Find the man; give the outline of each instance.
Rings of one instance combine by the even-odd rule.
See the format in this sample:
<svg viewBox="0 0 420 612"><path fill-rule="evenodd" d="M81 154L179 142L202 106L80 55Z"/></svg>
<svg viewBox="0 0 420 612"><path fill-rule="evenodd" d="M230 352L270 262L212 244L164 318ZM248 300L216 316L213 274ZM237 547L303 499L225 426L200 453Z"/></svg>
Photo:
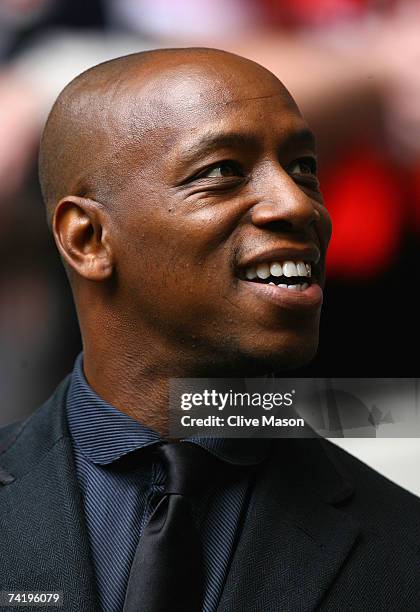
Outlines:
<svg viewBox="0 0 420 612"><path fill-rule="evenodd" d="M40 170L41 184L53 233L72 285L85 348L72 374L30 420L2 432L0 509L1 525L1 588L9 592L61 592L64 611L198 610L228 612L418 610L420 603L419 501L344 452L321 440L203 440L168 444L168 380L173 377L219 377L276 372L308 362L316 352L326 250L331 224L318 187L313 137L289 93L271 73L244 58L210 49L178 49L135 54L97 66L75 79L60 95L50 115L41 143ZM180 457L179 449L193 449L193 459ZM194 473L195 482L183 489L184 478Z"/></svg>

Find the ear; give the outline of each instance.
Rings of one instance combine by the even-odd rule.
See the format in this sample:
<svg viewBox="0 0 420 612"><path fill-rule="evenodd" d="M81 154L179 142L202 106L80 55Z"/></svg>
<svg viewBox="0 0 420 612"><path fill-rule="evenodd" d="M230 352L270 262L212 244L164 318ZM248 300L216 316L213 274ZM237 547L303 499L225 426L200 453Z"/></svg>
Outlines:
<svg viewBox="0 0 420 612"><path fill-rule="evenodd" d="M93 281L102 281L107 279L113 274L113 262L112 251L108 238L108 217L101 204L89 199L73 196L66 196L58 204L55 210L52 222L52 227L55 241L62 257L73 270L80 276Z"/></svg>

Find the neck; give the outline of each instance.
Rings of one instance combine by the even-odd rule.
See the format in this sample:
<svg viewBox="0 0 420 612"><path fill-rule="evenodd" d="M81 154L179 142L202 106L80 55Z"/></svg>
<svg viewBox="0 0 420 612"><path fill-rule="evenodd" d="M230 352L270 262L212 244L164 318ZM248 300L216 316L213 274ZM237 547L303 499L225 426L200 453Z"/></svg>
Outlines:
<svg viewBox="0 0 420 612"><path fill-rule="evenodd" d="M169 397L168 390L170 377L179 375L174 373L170 375L162 366L162 362L151 359L149 355L147 361L140 355L132 355L114 352L110 355L91 350L85 346L84 355L84 371L87 381L97 394L108 403L141 423L145 426L154 430L164 437L169 436L168 419L168 409Z"/></svg>
<svg viewBox="0 0 420 612"><path fill-rule="evenodd" d="M167 438L169 431L169 383L171 378L234 378L263 376L268 369L263 370L261 364L253 363L240 359L216 357L213 350L209 357L209 349L185 346L172 346L169 341L156 336L150 328L133 334L131 328L117 323L102 313L100 317L95 313L94 321L101 320L101 328L97 329L93 322L79 319L81 323L84 349L84 373L89 384L98 395L111 405Z"/></svg>

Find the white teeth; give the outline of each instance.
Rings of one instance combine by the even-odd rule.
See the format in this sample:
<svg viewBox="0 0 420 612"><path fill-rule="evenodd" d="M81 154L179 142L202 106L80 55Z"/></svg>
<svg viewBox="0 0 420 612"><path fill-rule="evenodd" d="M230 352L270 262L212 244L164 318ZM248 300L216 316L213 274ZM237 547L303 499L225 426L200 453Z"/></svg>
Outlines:
<svg viewBox="0 0 420 612"><path fill-rule="evenodd" d="M298 276L299 275L300 276L306 277L308 274L308 272L305 264L301 261L300 261L296 264Z"/></svg>
<svg viewBox="0 0 420 612"><path fill-rule="evenodd" d="M251 267L246 269L246 278L249 280L253 280L257 276L255 267Z"/></svg>
<svg viewBox="0 0 420 612"><path fill-rule="evenodd" d="M281 263L277 261L270 263L261 263L255 266L248 267L245 271L245 275L246 279L251 281L257 278L263 280L267 280L270 276L277 279L281 277L285 277L289 278L294 277L304 277L308 278L312 276L312 269L311 264L303 262L302 260L295 262L289 260Z"/></svg>
<svg viewBox="0 0 420 612"><path fill-rule="evenodd" d="M279 277L283 275L283 270L281 264L277 262L275 262L270 265L270 271L271 275L275 277Z"/></svg>
<svg viewBox="0 0 420 612"><path fill-rule="evenodd" d="M275 287L275 283L273 282L269 282L269 285L274 285Z"/></svg>
<svg viewBox="0 0 420 612"><path fill-rule="evenodd" d="M264 264L259 264L256 269L257 276L261 279L265 279L269 277L270 275L270 269L268 265L269 264L262 263Z"/></svg>
<svg viewBox="0 0 420 612"><path fill-rule="evenodd" d="M309 283L304 283L300 284L291 284L293 285L282 284L276 285L279 287L284 289L288 289L294 291L304 291L309 287ZM276 284L271 282L269 284L271 285Z"/></svg>
<svg viewBox="0 0 420 612"><path fill-rule="evenodd" d="M286 261L283 265L283 274L287 277L297 276L298 275L297 270L295 263L290 261Z"/></svg>

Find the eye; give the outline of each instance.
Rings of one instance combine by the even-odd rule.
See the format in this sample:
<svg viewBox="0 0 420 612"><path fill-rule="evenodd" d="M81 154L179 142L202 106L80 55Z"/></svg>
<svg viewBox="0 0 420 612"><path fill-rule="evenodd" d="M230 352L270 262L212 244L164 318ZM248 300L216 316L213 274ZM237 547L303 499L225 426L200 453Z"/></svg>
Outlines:
<svg viewBox="0 0 420 612"><path fill-rule="evenodd" d="M294 161L289 167L289 174L296 174L306 176L316 176L317 166L315 158L310 157L306 157Z"/></svg>
<svg viewBox="0 0 420 612"><path fill-rule="evenodd" d="M224 162L220 162L208 168L200 174L197 178L228 178L232 177L243 176L237 165L233 162L226 161Z"/></svg>

